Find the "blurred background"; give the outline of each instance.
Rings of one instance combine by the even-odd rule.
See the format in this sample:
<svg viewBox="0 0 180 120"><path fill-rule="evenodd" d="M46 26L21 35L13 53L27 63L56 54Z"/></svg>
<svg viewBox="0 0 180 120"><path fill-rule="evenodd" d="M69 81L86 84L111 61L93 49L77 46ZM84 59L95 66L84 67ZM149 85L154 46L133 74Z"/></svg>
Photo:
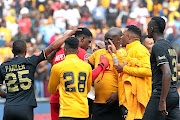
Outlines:
<svg viewBox="0 0 180 120"><path fill-rule="evenodd" d="M141 29L143 34L147 34L147 24L152 16L162 16L166 22L165 37L170 40L177 52L178 56L180 56L180 0L0 0L0 64L13 57L11 50L13 42L19 39L26 41L28 49L27 53L27 57L32 55L36 52L40 51L46 47L59 37L63 35L64 31L79 26L84 26L90 29L93 34L93 40L91 46L88 50L88 55L91 55L96 44L104 40L104 33L111 27L118 27L123 30L127 25L137 25ZM35 111L35 120L45 120L50 119L49 100L50 95L47 90L48 83L50 70L50 65L46 61L39 64L36 71L35 78L35 88L36 96L38 100L38 107ZM3 104L0 104L0 110L3 110ZM2 85L2 89L6 89L6 85ZM0 102L3 103L5 100L0 98ZM180 59L177 60L180 62Z"/></svg>

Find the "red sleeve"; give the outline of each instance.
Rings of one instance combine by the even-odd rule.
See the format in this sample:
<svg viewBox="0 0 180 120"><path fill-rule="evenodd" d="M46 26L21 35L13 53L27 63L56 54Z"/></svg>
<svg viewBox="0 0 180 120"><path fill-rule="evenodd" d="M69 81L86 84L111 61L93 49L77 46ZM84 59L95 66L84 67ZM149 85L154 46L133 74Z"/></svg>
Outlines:
<svg viewBox="0 0 180 120"><path fill-rule="evenodd" d="M94 81L98 76L103 69L102 68L99 64L97 67L97 68L92 71L92 82L94 82Z"/></svg>
<svg viewBox="0 0 180 120"><path fill-rule="evenodd" d="M79 47L79 49L78 47L79 53L77 55L80 59L88 63L88 56L85 50Z"/></svg>
<svg viewBox="0 0 180 120"><path fill-rule="evenodd" d="M56 54L53 60L53 65L58 63L64 60L65 58L64 52L64 48L62 48L57 52L56 53Z"/></svg>

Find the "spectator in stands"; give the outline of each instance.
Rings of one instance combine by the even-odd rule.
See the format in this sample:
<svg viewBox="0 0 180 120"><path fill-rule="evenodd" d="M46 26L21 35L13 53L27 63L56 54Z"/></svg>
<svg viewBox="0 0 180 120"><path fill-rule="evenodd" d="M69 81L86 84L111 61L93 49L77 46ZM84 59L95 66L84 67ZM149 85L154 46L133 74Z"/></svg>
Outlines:
<svg viewBox="0 0 180 120"><path fill-rule="evenodd" d="M6 27L6 21L3 19L0 24L0 36L1 42L5 41L3 42L7 41L10 41L11 39L11 33L10 29Z"/></svg>
<svg viewBox="0 0 180 120"><path fill-rule="evenodd" d="M21 29L22 34L25 34L26 36L30 36L28 35L31 34L31 26L32 28L31 20L28 16L29 12L28 8L25 7L21 9L20 13L22 16L22 20L21 18L18 22L19 26Z"/></svg>
<svg viewBox="0 0 180 120"><path fill-rule="evenodd" d="M60 36L61 32L58 28L57 30L56 28L55 33L50 39L49 45L50 44L53 42Z"/></svg>
<svg viewBox="0 0 180 120"><path fill-rule="evenodd" d="M106 21L105 16L106 16L105 12L105 8L102 7L100 3L100 2L99 0L97 6L93 9L92 13L93 17L93 21L95 29L99 29L97 28L103 29L106 23Z"/></svg>
<svg viewBox="0 0 180 120"><path fill-rule="evenodd" d="M106 10L106 21L107 25L109 28L112 27L116 27L116 21L117 17L119 14L120 10L116 7L117 1L115 0L115 2L113 2L111 1L110 5Z"/></svg>
<svg viewBox="0 0 180 120"><path fill-rule="evenodd" d="M80 7L81 23L83 25L87 25L85 26L89 28L90 27L90 23L89 19L91 15L88 7L86 4L87 4L87 0L85 0L85 2L84 6Z"/></svg>
<svg viewBox="0 0 180 120"><path fill-rule="evenodd" d="M66 28L66 15L67 15L66 11L64 7L65 7L63 4L62 6L58 6L58 10L54 11L53 16L54 21L55 19L55 26L60 29L60 30L62 34L65 30Z"/></svg>
<svg viewBox="0 0 180 120"><path fill-rule="evenodd" d="M21 29L22 28L18 27L18 33L13 37L11 41L22 40L26 42L28 41L29 37L22 33Z"/></svg>
<svg viewBox="0 0 180 120"><path fill-rule="evenodd" d="M40 63L39 64L36 69L35 79L34 84L35 82L36 96L37 97L44 98L44 86L43 81L47 80L48 76L48 70L49 68L47 64L47 61L43 61Z"/></svg>
<svg viewBox="0 0 180 120"><path fill-rule="evenodd" d="M126 26L127 21L129 16L129 8L127 6L123 6L123 9L120 13L117 18L117 23L118 21L117 25L118 23L118 27L125 28Z"/></svg>
<svg viewBox="0 0 180 120"><path fill-rule="evenodd" d="M77 27L79 24L80 18L81 18L78 8L77 10L77 5L75 4L76 5L72 5L68 6L70 7L67 11L66 15L68 27L68 29L73 29L73 27Z"/></svg>

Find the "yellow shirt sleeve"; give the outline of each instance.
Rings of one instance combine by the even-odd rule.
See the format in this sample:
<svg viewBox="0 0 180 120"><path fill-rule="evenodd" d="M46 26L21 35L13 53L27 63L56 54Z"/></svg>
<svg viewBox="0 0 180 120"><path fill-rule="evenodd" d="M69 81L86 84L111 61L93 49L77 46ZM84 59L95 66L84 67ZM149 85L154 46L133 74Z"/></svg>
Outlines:
<svg viewBox="0 0 180 120"><path fill-rule="evenodd" d="M56 89L59 84L60 79L59 76L60 72L59 74L60 69L61 68L56 65L55 64L52 68L50 76L50 78L48 86L48 91L52 94L54 94L56 91Z"/></svg>
<svg viewBox="0 0 180 120"><path fill-rule="evenodd" d="M130 67L126 65L124 66L123 71L124 72L130 75L136 76L139 77L151 77L152 75L150 64L150 55L148 51L146 50L138 50L140 51L136 52L137 56L137 58L140 62L142 65L143 66L138 68L136 67Z"/></svg>
<svg viewBox="0 0 180 120"><path fill-rule="evenodd" d="M97 51L95 52L89 57L88 58L89 63L93 65L95 65L95 59Z"/></svg>
<svg viewBox="0 0 180 120"><path fill-rule="evenodd" d="M87 83L87 87L89 93L90 92L92 84L92 69L90 65L89 70L89 75Z"/></svg>

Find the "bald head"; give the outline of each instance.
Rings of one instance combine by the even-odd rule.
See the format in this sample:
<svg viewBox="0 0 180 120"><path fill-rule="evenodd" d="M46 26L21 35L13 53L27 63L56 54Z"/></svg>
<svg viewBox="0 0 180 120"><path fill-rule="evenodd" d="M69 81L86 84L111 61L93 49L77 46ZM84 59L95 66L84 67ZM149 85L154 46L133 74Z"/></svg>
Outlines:
<svg viewBox="0 0 180 120"><path fill-rule="evenodd" d="M104 40L106 48L107 50L108 46L109 45L110 45L109 41L107 40L111 40L115 46L117 50L118 49L119 49L121 42L122 33L121 29L117 28L118 27L114 27L110 29L106 32L105 36L105 40Z"/></svg>
<svg viewBox="0 0 180 120"><path fill-rule="evenodd" d="M106 34L115 35L117 35L122 36L122 32L120 28L114 27L113 27L109 29Z"/></svg>

